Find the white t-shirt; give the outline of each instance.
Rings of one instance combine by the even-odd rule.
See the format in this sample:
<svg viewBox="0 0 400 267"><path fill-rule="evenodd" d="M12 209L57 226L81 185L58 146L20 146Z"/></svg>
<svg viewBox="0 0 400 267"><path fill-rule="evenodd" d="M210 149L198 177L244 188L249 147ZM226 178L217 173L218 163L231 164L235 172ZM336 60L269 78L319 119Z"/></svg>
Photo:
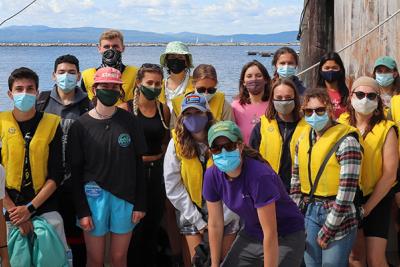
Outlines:
<svg viewBox="0 0 400 267"><path fill-rule="evenodd" d="M3 199L4 199L5 195L5 171L2 165L0 163L0 200Z"/></svg>

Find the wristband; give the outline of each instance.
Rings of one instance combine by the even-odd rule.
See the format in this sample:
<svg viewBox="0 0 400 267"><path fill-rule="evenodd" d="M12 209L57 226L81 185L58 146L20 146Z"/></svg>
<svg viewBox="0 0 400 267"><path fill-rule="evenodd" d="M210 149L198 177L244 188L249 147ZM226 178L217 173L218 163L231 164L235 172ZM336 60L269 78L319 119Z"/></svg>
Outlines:
<svg viewBox="0 0 400 267"><path fill-rule="evenodd" d="M33 202L31 202L27 204L27 208L31 215L35 213L36 211L36 209L32 203Z"/></svg>
<svg viewBox="0 0 400 267"><path fill-rule="evenodd" d="M0 249L5 248L7 247L7 243L6 245L0 246Z"/></svg>

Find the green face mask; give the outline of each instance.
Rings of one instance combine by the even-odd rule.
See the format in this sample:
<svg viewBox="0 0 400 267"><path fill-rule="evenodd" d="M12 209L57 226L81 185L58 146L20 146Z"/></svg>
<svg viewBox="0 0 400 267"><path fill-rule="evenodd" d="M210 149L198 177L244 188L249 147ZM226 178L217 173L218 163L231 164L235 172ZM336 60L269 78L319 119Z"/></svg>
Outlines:
<svg viewBox="0 0 400 267"><path fill-rule="evenodd" d="M161 88L146 87L142 85L139 88L140 90L146 98L146 99L150 100L154 100L155 99L159 96L161 92Z"/></svg>
<svg viewBox="0 0 400 267"><path fill-rule="evenodd" d="M118 100L120 96L120 92L118 91L106 89L97 89L96 92L96 96L101 103L106 106L113 106Z"/></svg>

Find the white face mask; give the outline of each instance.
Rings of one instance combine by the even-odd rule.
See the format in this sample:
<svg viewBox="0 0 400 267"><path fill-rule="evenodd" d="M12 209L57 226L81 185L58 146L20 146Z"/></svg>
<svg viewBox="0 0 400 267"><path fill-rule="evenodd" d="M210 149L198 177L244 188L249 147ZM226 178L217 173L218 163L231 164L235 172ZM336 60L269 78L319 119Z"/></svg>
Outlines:
<svg viewBox="0 0 400 267"><path fill-rule="evenodd" d="M370 100L366 97L365 97L362 99L361 100L355 97L354 96L351 100L351 103L356 112L366 115L368 115L375 111L377 109L378 105L378 104L377 100Z"/></svg>

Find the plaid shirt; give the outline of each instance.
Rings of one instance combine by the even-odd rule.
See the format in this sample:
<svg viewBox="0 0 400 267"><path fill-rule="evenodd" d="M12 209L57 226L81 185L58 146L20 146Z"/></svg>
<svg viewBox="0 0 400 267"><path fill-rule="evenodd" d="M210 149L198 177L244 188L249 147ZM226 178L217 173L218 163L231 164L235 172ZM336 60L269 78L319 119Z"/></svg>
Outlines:
<svg viewBox="0 0 400 267"><path fill-rule="evenodd" d="M340 165L340 178L338 191L335 200L328 201L322 206L329 211L325 222L318 234L320 240L327 244L335 240L339 240L347 235L352 230L357 227L356 209L353 202L356 193L361 167L362 154L359 142L353 136L349 136L343 140L336 152L336 157ZM291 187L290 193L292 198L298 205L302 196L299 174L298 147L297 143L295 151L295 155L292 172ZM312 131L312 143L315 144L316 140L316 136L314 131Z"/></svg>

